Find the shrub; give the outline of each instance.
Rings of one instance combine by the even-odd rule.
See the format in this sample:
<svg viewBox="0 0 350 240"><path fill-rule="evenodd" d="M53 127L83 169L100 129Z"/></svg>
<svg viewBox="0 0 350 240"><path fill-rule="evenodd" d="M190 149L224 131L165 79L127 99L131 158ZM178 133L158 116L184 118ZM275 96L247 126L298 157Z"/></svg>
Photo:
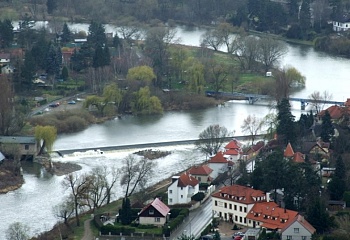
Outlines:
<svg viewBox="0 0 350 240"><path fill-rule="evenodd" d="M108 235L110 233L113 235L117 235L121 233L122 233L126 235L130 235L130 234L135 232L135 228L134 227L122 226L118 226L107 224L109 225L105 225L100 228L101 234L106 235Z"/></svg>
<svg viewBox="0 0 350 240"><path fill-rule="evenodd" d="M192 200L199 202L200 201L204 199L205 195L203 192L198 192L198 193L192 196L191 199Z"/></svg>

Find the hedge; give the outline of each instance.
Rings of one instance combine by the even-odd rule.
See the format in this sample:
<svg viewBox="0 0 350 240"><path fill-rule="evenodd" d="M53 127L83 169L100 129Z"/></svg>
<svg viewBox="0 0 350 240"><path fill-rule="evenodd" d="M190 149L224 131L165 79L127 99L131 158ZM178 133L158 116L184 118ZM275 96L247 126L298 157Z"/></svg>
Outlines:
<svg viewBox="0 0 350 240"><path fill-rule="evenodd" d="M100 229L101 234L104 235L109 235L109 232L112 235L117 235L121 233L123 233L123 235L130 235L130 234L135 232L135 228L126 226L118 226L107 224L109 225L102 226Z"/></svg>

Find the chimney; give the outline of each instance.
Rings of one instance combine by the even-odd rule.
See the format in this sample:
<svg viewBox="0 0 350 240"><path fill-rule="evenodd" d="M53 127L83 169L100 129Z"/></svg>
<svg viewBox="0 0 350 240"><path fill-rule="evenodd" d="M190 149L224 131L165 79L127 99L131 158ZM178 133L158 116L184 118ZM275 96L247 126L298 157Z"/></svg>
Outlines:
<svg viewBox="0 0 350 240"><path fill-rule="evenodd" d="M270 193L268 191L266 194L266 201L269 202L270 200Z"/></svg>
<svg viewBox="0 0 350 240"><path fill-rule="evenodd" d="M172 179L172 183L173 183L179 179L179 176L173 176Z"/></svg>

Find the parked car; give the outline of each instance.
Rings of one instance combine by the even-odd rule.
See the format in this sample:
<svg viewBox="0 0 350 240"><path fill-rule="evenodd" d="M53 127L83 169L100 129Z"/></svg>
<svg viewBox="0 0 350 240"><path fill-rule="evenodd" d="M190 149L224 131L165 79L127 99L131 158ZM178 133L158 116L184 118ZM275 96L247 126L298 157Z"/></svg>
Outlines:
<svg viewBox="0 0 350 240"><path fill-rule="evenodd" d="M52 108L60 106L60 103L56 102L58 103L52 103L48 106L51 107L52 107Z"/></svg>
<svg viewBox="0 0 350 240"><path fill-rule="evenodd" d="M75 104L77 103L73 100L72 100L67 103L69 104Z"/></svg>

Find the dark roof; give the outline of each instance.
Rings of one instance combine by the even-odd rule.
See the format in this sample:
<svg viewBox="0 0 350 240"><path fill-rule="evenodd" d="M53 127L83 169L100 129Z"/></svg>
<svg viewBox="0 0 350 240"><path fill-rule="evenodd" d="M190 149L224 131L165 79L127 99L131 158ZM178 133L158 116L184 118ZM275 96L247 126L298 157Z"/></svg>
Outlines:
<svg viewBox="0 0 350 240"><path fill-rule="evenodd" d="M31 136L0 136L0 143L9 143L26 144L35 144L36 142L35 137Z"/></svg>

